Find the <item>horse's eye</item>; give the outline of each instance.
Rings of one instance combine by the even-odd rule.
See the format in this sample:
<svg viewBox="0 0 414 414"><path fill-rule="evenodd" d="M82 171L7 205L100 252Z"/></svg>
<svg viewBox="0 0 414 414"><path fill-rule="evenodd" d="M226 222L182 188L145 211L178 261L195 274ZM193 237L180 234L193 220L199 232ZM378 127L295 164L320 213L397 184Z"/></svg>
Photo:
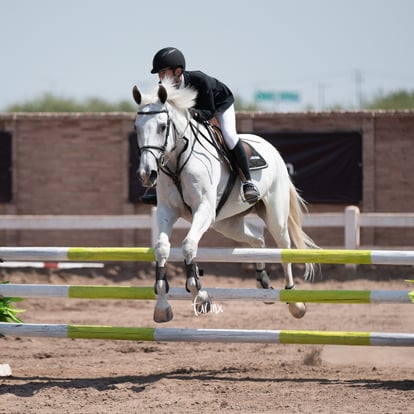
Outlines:
<svg viewBox="0 0 414 414"><path fill-rule="evenodd" d="M167 127L167 125L165 124L159 124L158 127L158 133L160 134L164 133Z"/></svg>

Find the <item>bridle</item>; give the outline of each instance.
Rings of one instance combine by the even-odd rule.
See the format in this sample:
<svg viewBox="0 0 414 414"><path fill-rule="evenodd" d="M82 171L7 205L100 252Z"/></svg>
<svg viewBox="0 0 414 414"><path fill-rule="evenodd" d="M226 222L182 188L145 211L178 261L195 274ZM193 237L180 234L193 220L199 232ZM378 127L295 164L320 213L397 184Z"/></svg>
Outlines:
<svg viewBox="0 0 414 414"><path fill-rule="evenodd" d="M185 136L188 126L191 125L191 129L195 129L189 117L187 117L187 123L182 133L178 136L178 132L170 117L168 109L165 107L159 110L147 111L138 111L136 115L155 115L163 113L167 113L167 126L165 132L164 142L162 146L146 145L138 148L138 155L140 156L145 151L150 152L156 160L158 167L178 185L179 181L179 177L181 172L187 163L191 156L191 150L184 162L181 162L181 158L186 151L191 140ZM181 139L185 140L185 145L178 155L176 168L175 172L168 167L165 155L169 138L171 126L175 133L174 142L174 147L172 151L176 150L177 144ZM161 154L158 158L152 150L158 150ZM192 147L195 145L196 139L194 139Z"/></svg>
<svg viewBox="0 0 414 414"><path fill-rule="evenodd" d="M191 150L184 161L185 162L181 162L181 158L188 148L190 140L185 135L189 124L193 130L194 128L189 118L187 118L187 124L183 132L179 138L177 138L177 130L174 123L171 120L168 110L164 107L163 109L152 111L138 111L136 115L155 115L163 113L167 113L167 124L164 141L164 145L160 146L148 145L138 148L138 155L141 156L142 152L146 151L150 152L157 162L158 168L171 178L177 188L178 191L186 208L190 211L192 210L187 204L184 199L181 184L180 175L190 158L196 141L196 139L193 140L193 144ZM185 144L183 148L177 156L176 166L174 170L169 167L165 156L165 152L167 147L171 124L173 127L174 132L175 130L174 150L176 149L178 141L182 139L185 140ZM154 154L153 150L158 150L161 154L159 158Z"/></svg>

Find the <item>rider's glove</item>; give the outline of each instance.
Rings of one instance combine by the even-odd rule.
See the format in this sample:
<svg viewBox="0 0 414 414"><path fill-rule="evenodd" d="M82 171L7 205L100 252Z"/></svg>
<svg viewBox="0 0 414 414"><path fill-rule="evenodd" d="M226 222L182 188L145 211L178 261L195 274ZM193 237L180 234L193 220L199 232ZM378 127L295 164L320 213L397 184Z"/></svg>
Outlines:
<svg viewBox="0 0 414 414"><path fill-rule="evenodd" d="M190 114L194 120L198 121L199 119L199 113L196 109L192 108L189 109Z"/></svg>

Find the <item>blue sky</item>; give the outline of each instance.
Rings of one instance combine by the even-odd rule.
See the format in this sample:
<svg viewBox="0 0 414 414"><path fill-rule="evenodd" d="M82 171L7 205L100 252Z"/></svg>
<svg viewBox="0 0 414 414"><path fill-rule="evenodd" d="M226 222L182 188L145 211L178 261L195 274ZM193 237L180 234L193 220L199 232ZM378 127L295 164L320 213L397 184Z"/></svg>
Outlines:
<svg viewBox="0 0 414 414"><path fill-rule="evenodd" d="M246 101L253 101L256 91L294 91L300 94L300 102L281 105L277 110L300 110L311 106L317 109L336 104L349 108L357 107L360 86L363 98L368 99L380 91L386 93L400 89L414 90L414 24L414 0L212 0L200 2L193 0L170 1L111 0L0 0L1 20L0 111L10 104L35 98L46 92L79 100L94 96L113 102L130 98L132 85L137 84L142 90L151 90L157 81L156 75L149 74L154 53L163 46L179 47L187 58L187 69L201 70L225 82L235 93Z"/></svg>

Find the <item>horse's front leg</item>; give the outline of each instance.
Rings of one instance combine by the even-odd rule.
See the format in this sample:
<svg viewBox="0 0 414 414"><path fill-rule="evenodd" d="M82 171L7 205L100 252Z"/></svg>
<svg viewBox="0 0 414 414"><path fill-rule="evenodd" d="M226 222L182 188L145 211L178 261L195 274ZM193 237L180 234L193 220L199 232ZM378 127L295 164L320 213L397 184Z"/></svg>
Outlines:
<svg viewBox="0 0 414 414"><path fill-rule="evenodd" d="M159 266L157 261L156 268L156 282L155 280L154 290L156 294L156 303L155 303L153 319L156 323L168 322L173 319L173 315L172 308L168 301L167 296L169 289L169 284L167 278L166 272L164 266Z"/></svg>
<svg viewBox="0 0 414 414"><path fill-rule="evenodd" d="M154 290L156 294L156 300L153 319L157 323L167 322L173 319L173 314L172 309L168 301L167 296L169 290L169 286L166 271L166 266L170 251L170 246L169 237L171 233L173 225L177 219L176 215L168 214L162 208L158 207L157 214L158 220L159 236L154 249L156 258L156 270Z"/></svg>
<svg viewBox="0 0 414 414"><path fill-rule="evenodd" d="M191 293L193 298L194 308L197 313L205 313L210 311L211 304L211 300L207 292L202 290L200 279L200 272L198 266L195 261L197 255L198 245L201 238L206 231L207 231L214 219L214 207L206 203L199 206L197 210L193 211L192 223L189 231L183 242L182 246L186 272L186 290Z"/></svg>

